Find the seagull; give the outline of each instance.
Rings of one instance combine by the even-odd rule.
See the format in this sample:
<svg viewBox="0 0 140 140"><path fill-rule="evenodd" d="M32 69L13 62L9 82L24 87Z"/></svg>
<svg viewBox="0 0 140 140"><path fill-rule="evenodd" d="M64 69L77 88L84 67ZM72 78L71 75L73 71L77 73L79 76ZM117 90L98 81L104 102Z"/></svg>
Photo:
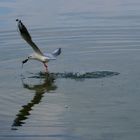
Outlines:
<svg viewBox="0 0 140 140"><path fill-rule="evenodd" d="M48 65L47 65L50 60L56 60L56 57L60 55L61 53L61 48L58 48L51 53L42 53L41 51L35 43L34 43L30 34L25 26L21 21L22 20L16 19L18 28L18 30L22 38L31 46L34 51L34 53L30 54L23 62L22 60L22 65L28 61L29 60L37 60L43 63L45 67L47 73L48 71Z"/></svg>

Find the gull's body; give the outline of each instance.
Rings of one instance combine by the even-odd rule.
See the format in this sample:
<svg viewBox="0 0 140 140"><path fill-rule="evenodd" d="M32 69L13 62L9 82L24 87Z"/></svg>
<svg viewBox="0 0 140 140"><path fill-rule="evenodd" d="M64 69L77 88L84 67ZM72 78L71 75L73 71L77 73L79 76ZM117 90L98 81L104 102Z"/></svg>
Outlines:
<svg viewBox="0 0 140 140"><path fill-rule="evenodd" d="M47 67L48 69L47 63L51 60L55 60L58 55L60 55L61 51L61 48L56 49L56 50L51 53L42 53L41 51L33 41L27 29L20 20L17 19L16 21L18 22L18 29L20 33L20 34L25 41L31 46L34 51L34 53L33 53L30 55L29 55L27 59L23 61L23 65L25 63L30 59L38 60L39 61L43 63L46 69L46 71L48 71Z"/></svg>

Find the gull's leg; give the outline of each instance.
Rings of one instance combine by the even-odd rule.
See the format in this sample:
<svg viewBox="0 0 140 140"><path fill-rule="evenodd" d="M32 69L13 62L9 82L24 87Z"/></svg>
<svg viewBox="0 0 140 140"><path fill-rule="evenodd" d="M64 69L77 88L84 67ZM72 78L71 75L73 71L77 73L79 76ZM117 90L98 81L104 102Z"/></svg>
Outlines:
<svg viewBox="0 0 140 140"><path fill-rule="evenodd" d="M46 67L46 71L48 74L48 67L46 63L44 63L45 69Z"/></svg>

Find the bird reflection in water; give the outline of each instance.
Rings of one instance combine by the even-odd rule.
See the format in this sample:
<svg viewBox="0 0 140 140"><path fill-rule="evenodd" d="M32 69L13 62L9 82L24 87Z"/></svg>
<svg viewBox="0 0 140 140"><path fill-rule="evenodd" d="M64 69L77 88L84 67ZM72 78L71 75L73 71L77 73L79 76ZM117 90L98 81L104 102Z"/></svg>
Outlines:
<svg viewBox="0 0 140 140"><path fill-rule="evenodd" d="M19 110L18 115L17 113L16 117L13 122L12 126L12 130L17 130L18 125L19 126L22 126L25 122L25 121L28 117L30 114L30 112L34 106L35 105L40 103L41 101L41 100L46 92L52 91L57 89L57 87L54 83L55 78L54 77L52 74L47 73L43 80L43 82L34 85L25 83L24 79L22 79L22 83L24 88L26 89L35 91L35 94L33 98L27 105L23 105L21 110Z"/></svg>

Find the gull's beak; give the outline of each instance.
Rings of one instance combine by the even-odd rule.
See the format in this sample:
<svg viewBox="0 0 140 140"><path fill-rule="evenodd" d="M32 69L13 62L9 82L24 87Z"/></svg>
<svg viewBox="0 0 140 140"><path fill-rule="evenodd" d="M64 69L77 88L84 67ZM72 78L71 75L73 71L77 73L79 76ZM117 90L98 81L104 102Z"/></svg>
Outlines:
<svg viewBox="0 0 140 140"><path fill-rule="evenodd" d="M26 63L29 59L26 59L22 61L22 64Z"/></svg>
<svg viewBox="0 0 140 140"><path fill-rule="evenodd" d="M25 64L29 59L28 58L22 61L22 68L24 63Z"/></svg>

